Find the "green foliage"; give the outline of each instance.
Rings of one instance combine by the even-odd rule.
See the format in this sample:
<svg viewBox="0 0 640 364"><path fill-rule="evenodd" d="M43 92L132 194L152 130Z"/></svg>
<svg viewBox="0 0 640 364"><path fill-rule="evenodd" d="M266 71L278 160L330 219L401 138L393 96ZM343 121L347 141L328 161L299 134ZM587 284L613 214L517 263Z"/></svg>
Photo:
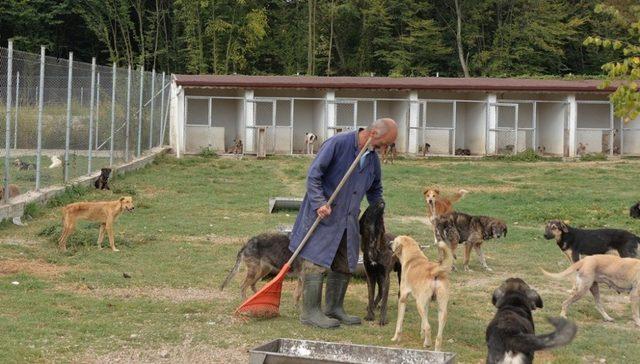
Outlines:
<svg viewBox="0 0 640 364"><path fill-rule="evenodd" d="M53 197L47 202L47 207L58 207L66 205L70 203L75 202L81 197L87 194L90 188L78 185L76 185L66 187L64 192Z"/></svg>
<svg viewBox="0 0 640 364"><path fill-rule="evenodd" d="M41 212L42 212L40 207L36 202L32 202L25 205L23 213L23 216L28 217L34 218L40 216Z"/></svg>
<svg viewBox="0 0 640 364"><path fill-rule="evenodd" d="M588 153L590 154L586 154L581 157L580 158L581 161L603 161L607 160L607 156L603 153Z"/></svg>
<svg viewBox="0 0 640 364"><path fill-rule="evenodd" d="M584 44L607 50L612 50L620 56L612 61L606 63L601 67L607 73L607 79L603 82L602 87L608 87L615 83L617 84L617 89L610 97L615 109L616 116L622 117L627 122L634 119L640 115L640 94L637 89L640 81L640 5L634 5L621 9L609 5L601 4L596 7L595 11L609 16L613 21L626 29L629 35L625 38L617 39L601 36L589 36L584 40Z"/></svg>
<svg viewBox="0 0 640 364"><path fill-rule="evenodd" d="M211 148L207 147L203 148L202 148L199 154L200 157L207 158L217 157L217 155L216 151Z"/></svg>
<svg viewBox="0 0 640 364"><path fill-rule="evenodd" d="M516 154L510 155L504 155L486 156L482 159L491 160L497 160L513 162L526 162L549 161L559 161L562 159L558 157L544 157L538 154L532 149L527 149L524 151Z"/></svg>

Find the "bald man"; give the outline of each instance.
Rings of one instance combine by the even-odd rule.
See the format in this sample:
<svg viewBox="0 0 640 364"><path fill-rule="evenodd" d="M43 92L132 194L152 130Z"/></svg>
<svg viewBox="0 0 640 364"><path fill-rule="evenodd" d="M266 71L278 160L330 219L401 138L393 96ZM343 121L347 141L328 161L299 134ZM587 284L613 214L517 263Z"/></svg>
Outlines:
<svg viewBox="0 0 640 364"><path fill-rule="evenodd" d="M361 320L357 317L346 314L343 308L344 298L351 275L356 269L359 253L360 239L358 219L360 212L360 204L366 193L369 204L374 204L382 198L381 171L380 161L374 149L395 142L397 135L397 123L391 119L386 118L377 120L365 129L338 134L324 141L308 171L307 189L291 235L290 251L294 252L318 216L322 219L316 230L300 253L303 260L303 307L300 319L303 324L324 328L337 327L341 324L360 324ZM330 206L326 203L370 136L373 140L353 173ZM327 275L324 313L321 309L322 289L325 275Z"/></svg>

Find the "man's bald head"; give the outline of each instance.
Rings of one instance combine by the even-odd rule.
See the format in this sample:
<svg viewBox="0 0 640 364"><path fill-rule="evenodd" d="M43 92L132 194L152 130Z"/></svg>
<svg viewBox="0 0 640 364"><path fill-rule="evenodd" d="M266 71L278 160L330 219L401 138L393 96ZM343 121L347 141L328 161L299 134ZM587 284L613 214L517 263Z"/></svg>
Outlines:
<svg viewBox="0 0 640 364"><path fill-rule="evenodd" d="M393 119L389 118L382 118L377 120L367 127L367 130L372 137L371 146L376 148L384 145L388 145L394 143L397 137L397 123Z"/></svg>

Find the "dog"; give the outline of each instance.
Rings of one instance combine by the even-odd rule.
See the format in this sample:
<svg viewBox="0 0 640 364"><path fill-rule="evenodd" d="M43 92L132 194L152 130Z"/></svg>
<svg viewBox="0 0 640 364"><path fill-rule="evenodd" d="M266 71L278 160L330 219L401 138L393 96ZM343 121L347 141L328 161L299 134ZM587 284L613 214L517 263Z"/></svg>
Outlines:
<svg viewBox="0 0 640 364"><path fill-rule="evenodd" d="M538 145L537 150L538 155L542 156L545 155L546 151L546 147L544 146L539 146Z"/></svg>
<svg viewBox="0 0 640 364"><path fill-rule="evenodd" d="M233 141L233 146L229 152L231 154L237 155L239 154L243 154L243 144L241 139L239 138L235 138Z"/></svg>
<svg viewBox="0 0 640 364"><path fill-rule="evenodd" d="M250 286L254 293L257 292L256 283L265 276L272 273L278 272L291 257L292 253L288 248L290 241L289 234L280 232L264 233L250 238L238 252L235 264L220 287L221 291L225 288L240 269L241 262L243 262L247 269L246 275L241 285L241 295L244 300L247 296L247 291ZM290 272L298 275L298 283L294 293L295 304L297 307L302 293L302 274L301 276L302 263L301 258L296 258L292 264Z"/></svg>
<svg viewBox="0 0 640 364"><path fill-rule="evenodd" d="M384 216L385 202L381 200L366 209L359 222L361 238L361 249L363 253L363 259L367 282L368 292L368 299L367 314L364 319L372 322L375 318L374 310L380 302L380 310L379 325L385 325L388 323L387 316L387 306L390 282L390 275L392 270L397 272L399 284L401 277L401 267L397 257L393 253L388 244L395 239L394 235L385 232ZM378 288L377 297L375 293L376 285Z"/></svg>
<svg viewBox="0 0 640 364"><path fill-rule="evenodd" d="M586 148L588 144L584 144L580 142L577 147L577 155L582 156L586 155Z"/></svg>
<svg viewBox="0 0 640 364"><path fill-rule="evenodd" d="M469 149L463 148L457 148L455 151L455 155L469 156L471 155L471 151Z"/></svg>
<svg viewBox="0 0 640 364"><path fill-rule="evenodd" d="M430 326L428 320L428 311L431 300L435 298L438 304L438 329L435 344L435 350L440 351L442 347L443 333L447 318L447 308L449 296L449 282L448 275L451 270L453 259L452 253L447 244L442 241L438 242L439 247L444 251L444 260L440 263L432 262L424 255L416 241L408 236L398 236L391 243L392 250L399 260L402 267L400 289L400 295L398 301L398 314L395 332L392 341L399 342L406 308L406 303L410 293L415 298L418 311L421 317L421 334L424 338L424 347L430 347L432 342Z"/></svg>
<svg viewBox="0 0 640 364"><path fill-rule="evenodd" d="M382 145L380 149L380 151L382 155L382 160L383 164L386 164L389 159L389 155L391 158L391 163L392 165L397 156L397 152L396 145L395 143L392 143L388 145Z"/></svg>
<svg viewBox="0 0 640 364"><path fill-rule="evenodd" d="M47 168L51 169L59 167L62 165L62 161L56 156L54 155L50 157L51 161L51 163L49 167Z"/></svg>
<svg viewBox="0 0 640 364"><path fill-rule="evenodd" d="M305 133L305 138L306 154L314 155L314 145L318 138L314 133L307 132L309 133Z"/></svg>
<svg viewBox="0 0 640 364"><path fill-rule="evenodd" d="M450 197L445 197L441 194L439 189L431 187L429 188L424 188L422 192L426 203L427 218L432 225L435 218L445 214L451 213L453 210L453 205L468 193L468 190L461 189L456 193Z"/></svg>
<svg viewBox="0 0 640 364"><path fill-rule="evenodd" d="M630 207L629 212L630 217L632 218L639 219L640 217L640 202L638 202L636 203Z"/></svg>
<svg viewBox="0 0 640 364"><path fill-rule="evenodd" d="M14 163L13 163L15 167L16 167L20 170L24 170L35 169L35 164L25 162L19 159L15 159Z"/></svg>
<svg viewBox="0 0 640 364"><path fill-rule="evenodd" d="M96 189L101 190L110 190L108 183L108 181L110 174L112 170L111 168L102 168L101 171L101 175L95 180L94 185Z"/></svg>
<svg viewBox="0 0 640 364"><path fill-rule="evenodd" d="M545 227L544 238L548 240L554 239L562 251L572 263L576 262L580 259L580 255L585 255L604 254L611 250L616 250L621 257L635 257L637 254L638 245L640 241L639 237L627 231L618 229L597 229L591 230L574 228L569 226L560 220L550 220Z"/></svg>
<svg viewBox="0 0 640 364"><path fill-rule="evenodd" d="M98 248L102 250L102 242L104 238L105 229L108 235L110 246L112 251L119 251L115 246L115 241L113 229L113 225L122 212L126 211L131 212L135 209L132 197L127 196L113 201L85 202L79 202L70 204L62 208L63 218L63 230L58 243L60 251L66 251L66 242L68 238L73 232L78 220L87 220L101 223L99 235L97 242Z"/></svg>
<svg viewBox="0 0 640 364"><path fill-rule="evenodd" d="M453 253L454 257L457 246L461 243L465 245L463 264L463 269L470 272L469 264L471 249L475 250L483 267L488 271L493 271L488 266L482 250L482 243L486 240L497 238L506 237L508 229L506 224L501 220L486 216L474 216L460 212L453 212L437 217L434 221L434 227L436 234L436 239L445 241L449 246Z"/></svg>
<svg viewBox="0 0 640 364"><path fill-rule="evenodd" d="M425 143L423 148L422 149L422 155L423 157L426 156L427 153L429 153L429 148L432 146L428 143Z"/></svg>
<svg viewBox="0 0 640 364"><path fill-rule="evenodd" d="M563 302L560 315L566 318L568 307L575 302L579 300L590 290L594 298L597 311L601 314L604 320L610 322L615 321L604 310L600 301L599 288L598 284L603 283L614 289L618 293L629 292L632 310L632 317L636 326L640 327L640 260L633 258L622 258L614 255L604 254L598 254L585 257L572 265L564 271L559 273L550 273L542 269L543 273L548 277L555 279L563 279L574 273L577 273L574 288L570 297Z"/></svg>
<svg viewBox="0 0 640 364"><path fill-rule="evenodd" d="M548 318L549 322L555 327L555 331L548 334L536 336L532 315L532 311L543 307L543 302L539 294L531 288L520 278L509 278L498 288L494 292L492 298L492 304L497 308L497 312L487 327L485 335L488 352L486 363L492 364L497 363L533 363L535 351L553 348L569 344L576 335L577 329L575 324L562 318Z"/></svg>
<svg viewBox="0 0 640 364"><path fill-rule="evenodd" d="M13 184L9 184L8 187L9 192L7 196L7 200L8 199L18 196L20 193L19 188L17 185ZM0 183L0 202L4 197L4 185Z"/></svg>

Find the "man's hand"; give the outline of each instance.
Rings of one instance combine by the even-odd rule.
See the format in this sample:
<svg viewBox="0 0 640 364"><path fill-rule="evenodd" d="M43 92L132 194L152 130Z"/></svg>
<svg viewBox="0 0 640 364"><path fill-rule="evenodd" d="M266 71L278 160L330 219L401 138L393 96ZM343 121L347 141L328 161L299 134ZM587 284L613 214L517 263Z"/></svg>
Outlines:
<svg viewBox="0 0 640 364"><path fill-rule="evenodd" d="M327 217L332 213L331 208L328 204L321 207L316 210L318 215L321 219L323 219Z"/></svg>

